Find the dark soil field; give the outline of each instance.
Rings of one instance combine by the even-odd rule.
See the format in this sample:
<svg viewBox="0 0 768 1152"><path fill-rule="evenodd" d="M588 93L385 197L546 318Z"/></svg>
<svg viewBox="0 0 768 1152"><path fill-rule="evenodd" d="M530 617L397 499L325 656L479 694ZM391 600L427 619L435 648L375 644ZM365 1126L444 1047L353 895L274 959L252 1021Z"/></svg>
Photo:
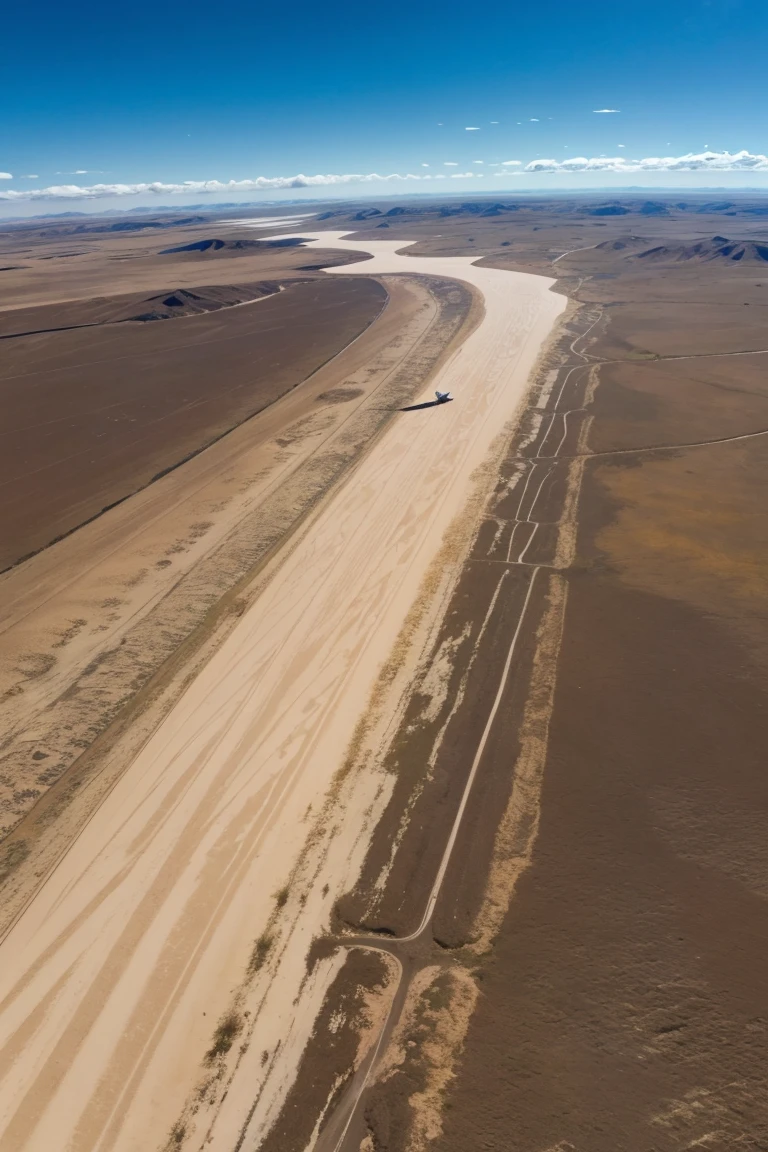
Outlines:
<svg viewBox="0 0 768 1152"><path fill-rule="evenodd" d="M756 721L764 713L758 676L766 677L722 627L680 602L623 588L611 578L587 573L573 580L542 804L542 821L532 870L524 877L492 957L481 972L481 993L439 1148L633 1150L764 1148L768 1137L765 1068L767 996L762 970L768 939L766 891L764 732Z"/></svg>
<svg viewBox="0 0 768 1152"><path fill-rule="evenodd" d="M26 309L5 314L15 330L39 333L3 341L3 363L0 382L4 419L0 490L5 494L0 515L0 568L5 568L43 547L146 484L289 391L359 335L386 304L386 290L372 279L339 277L286 285L286 289L260 299L261 283L230 290L229 296L255 302L221 308L223 290L201 289L194 295L221 310L150 322L105 323L62 331L39 331L64 324L93 323L94 316L133 314L152 307L152 300L125 299Z"/></svg>
<svg viewBox="0 0 768 1152"><path fill-rule="evenodd" d="M436 1148L450 1152L469 1148L606 1152L656 1150L762 1148L768 1146L768 991L761 972L768 942L765 738L768 671L768 530L764 502L768 465L768 388L763 357L733 354L767 345L764 309L743 308L762 288L744 272L740 283L707 265L699 303L687 272L667 277L662 290L691 294L683 307L633 305L631 279L614 289L625 301L607 310L589 355L627 358L598 368L588 450L623 455L588 461L580 497L578 548L572 572L533 864L522 876L494 950L478 971L481 994ZM640 347L655 355L692 357L637 363L632 353ZM690 445L671 452L626 450L665 444ZM600 290L593 280L585 286L592 297Z"/></svg>

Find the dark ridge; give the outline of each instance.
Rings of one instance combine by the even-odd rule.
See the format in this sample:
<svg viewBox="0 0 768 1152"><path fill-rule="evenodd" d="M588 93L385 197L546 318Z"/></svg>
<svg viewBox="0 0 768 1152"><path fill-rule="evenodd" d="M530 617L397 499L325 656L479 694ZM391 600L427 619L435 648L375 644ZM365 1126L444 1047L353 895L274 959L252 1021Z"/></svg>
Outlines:
<svg viewBox="0 0 768 1152"><path fill-rule="evenodd" d="M645 258L666 253L667 249L663 246L657 246L647 250L638 254L638 258L642 259Z"/></svg>
<svg viewBox="0 0 768 1152"><path fill-rule="evenodd" d="M105 309L99 319L45 326L40 323L39 316L35 316L34 326L15 331L0 333L0 341L124 323L162 320L199 315L262 299L281 291L281 281L263 280L252 284L202 286L193 290L181 288L141 299L116 300L113 309ZM139 314L132 311L137 308L144 308ZM307 282L297 279L290 284ZM43 307L43 316L50 311ZM40 310L33 309L33 315Z"/></svg>
<svg viewBox="0 0 768 1152"><path fill-rule="evenodd" d="M647 243L649 242L643 237L631 235L618 236L613 240L606 240L596 245L596 250L607 251L619 251Z"/></svg>
<svg viewBox="0 0 768 1152"><path fill-rule="evenodd" d="M362 221L373 217L382 215L381 210L374 208L369 209L364 209L358 212L352 219Z"/></svg>
<svg viewBox="0 0 768 1152"><path fill-rule="evenodd" d="M288 248L297 247L307 242L309 238L297 236L291 236L282 239L274 240L269 240L255 241L254 243L261 248Z"/></svg>
<svg viewBox="0 0 768 1152"><path fill-rule="evenodd" d="M165 220L123 220L111 223L105 222L88 224L84 223L68 227L50 227L40 229L40 235L44 237L55 236L68 236L92 234L117 233L131 233L147 229L163 229L205 222L206 218L202 216L190 216L182 218L176 218Z"/></svg>
<svg viewBox="0 0 768 1152"><path fill-rule="evenodd" d="M489 204L482 202L466 202L457 206L446 205L440 208L440 216L445 217L455 216L466 214L481 216L498 216L505 212L518 211L518 206L514 204L495 203Z"/></svg>
<svg viewBox="0 0 768 1152"><path fill-rule="evenodd" d="M647 201L640 207L640 213L644 215L651 215L655 216L666 215L670 215L667 207L664 203L651 201Z"/></svg>
<svg viewBox="0 0 768 1152"><path fill-rule="evenodd" d="M159 255L172 254L183 252L199 251L202 252L210 250L220 250L226 246L226 242L220 239L213 238L202 240L185 245L171 248L161 251Z"/></svg>
<svg viewBox="0 0 768 1152"><path fill-rule="evenodd" d="M117 322L149 322L185 316L199 315L254 301L276 293L281 289L278 281L263 281L258 284L259 291L255 292L247 287L242 288L234 286L214 286L210 288L202 288L195 292L188 289L180 289L148 298L145 303L150 306L147 311L127 317Z"/></svg>
<svg viewBox="0 0 768 1152"><path fill-rule="evenodd" d="M180 292L177 294L173 294L163 299L162 302L166 307L184 307L188 299L196 300L200 300L200 297L190 292Z"/></svg>
<svg viewBox="0 0 768 1152"><path fill-rule="evenodd" d="M148 228L162 228L166 225L157 221L122 221L110 225L104 230L112 232L130 232L142 230ZM76 231L84 231L85 229L78 228Z"/></svg>
<svg viewBox="0 0 768 1152"><path fill-rule="evenodd" d="M655 260L710 262L714 260L729 259L735 263L746 259L747 263L762 262L768 261L768 245L762 244L752 241L743 241L731 242L727 238L717 235L710 240L701 241L689 246L657 246L637 254L637 258L648 258Z"/></svg>
<svg viewBox="0 0 768 1152"><path fill-rule="evenodd" d="M0 334L0 340L7 340L37 335L74 330L84 328L99 326L99 322L90 322L88 323L78 324L47 328L18 332L14 333Z"/></svg>
<svg viewBox="0 0 768 1152"><path fill-rule="evenodd" d="M589 211L587 215L596 216L616 216L629 214L630 209L619 205L607 205Z"/></svg>
<svg viewBox="0 0 768 1152"><path fill-rule="evenodd" d="M160 251L160 255L176 254L188 252L217 252L223 249L235 251L250 250L262 250L267 247L274 248L294 247L304 242L304 238L291 236L280 240L246 240L242 239L232 240L224 240L217 238L212 238L198 241Z"/></svg>

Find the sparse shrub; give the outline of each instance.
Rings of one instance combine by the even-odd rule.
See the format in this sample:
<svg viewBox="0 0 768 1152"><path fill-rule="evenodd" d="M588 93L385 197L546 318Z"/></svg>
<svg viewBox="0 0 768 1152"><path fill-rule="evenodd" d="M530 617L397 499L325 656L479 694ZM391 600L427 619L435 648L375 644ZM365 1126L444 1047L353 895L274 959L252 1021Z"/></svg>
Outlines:
<svg viewBox="0 0 768 1152"><path fill-rule="evenodd" d="M249 965L249 975L259 971L266 961L274 942L274 937L269 933L265 932L257 940L253 949Z"/></svg>
<svg viewBox="0 0 768 1152"><path fill-rule="evenodd" d="M224 1055L230 1050L235 1039L243 1027L243 1021L240 1015L234 1011L230 1011L219 1023L214 1034L214 1043L205 1056L206 1063L211 1064L219 1057Z"/></svg>

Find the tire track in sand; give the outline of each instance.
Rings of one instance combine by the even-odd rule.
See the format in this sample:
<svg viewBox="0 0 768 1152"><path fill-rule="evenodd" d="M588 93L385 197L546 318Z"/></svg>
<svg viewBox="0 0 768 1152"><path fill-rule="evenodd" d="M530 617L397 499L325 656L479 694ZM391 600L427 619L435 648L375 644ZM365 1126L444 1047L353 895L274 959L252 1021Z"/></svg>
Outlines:
<svg viewBox="0 0 768 1152"><path fill-rule="evenodd" d="M83 1152L144 1148L163 1139L200 1067L213 1027L272 909L272 895L289 874L305 840L307 804L320 804L344 756L370 692L449 525L463 506L472 473L483 462L494 439L519 408L538 349L565 303L542 277L472 266L471 258L399 257L396 242L349 242L325 232L313 244L373 253L360 269L365 274L408 272L461 279L485 296L485 318L441 371L433 385L453 392L460 402L417 417L401 415L295 542L270 584L149 740L73 848L24 913L0 950L0 1069L4 1076L0 1118L3 1146L37 1152L73 1143ZM303 975L307 941L323 927L329 902L317 901L303 913L302 925L267 996L260 1026L265 1050L284 1034ZM243 1059L211 1137L213 1148L233 1146L259 1079L259 1053L255 1044ZM362 812L340 812L336 872L326 878L331 902L354 869Z"/></svg>

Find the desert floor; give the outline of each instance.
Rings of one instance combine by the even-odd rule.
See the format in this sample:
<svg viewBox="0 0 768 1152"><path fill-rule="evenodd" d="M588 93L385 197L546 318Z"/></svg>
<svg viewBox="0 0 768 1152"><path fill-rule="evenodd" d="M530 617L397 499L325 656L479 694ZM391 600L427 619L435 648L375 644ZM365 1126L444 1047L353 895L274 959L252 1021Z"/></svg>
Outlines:
<svg viewBox="0 0 768 1152"><path fill-rule="evenodd" d="M9 307L0 317L17 429L11 479L29 511L12 519L2 618L4 851L0 1007L3 1140L9 1148L436 1149L762 1148L768 1130L763 955L768 934L762 755L767 651L764 492L768 425L763 227L753 202L578 204L565 198L544 203L333 207L311 220L177 219L128 236L47 224L5 235ZM94 481L65 460L68 438L105 442ZM56 503L36 477L36 459L62 461ZM99 413L102 396L142 430L133 440ZM439 388L456 396L449 406L401 412ZM40 388L54 425L40 432ZM42 263L55 257L63 269L54 286ZM136 320L148 307L169 319Z"/></svg>

